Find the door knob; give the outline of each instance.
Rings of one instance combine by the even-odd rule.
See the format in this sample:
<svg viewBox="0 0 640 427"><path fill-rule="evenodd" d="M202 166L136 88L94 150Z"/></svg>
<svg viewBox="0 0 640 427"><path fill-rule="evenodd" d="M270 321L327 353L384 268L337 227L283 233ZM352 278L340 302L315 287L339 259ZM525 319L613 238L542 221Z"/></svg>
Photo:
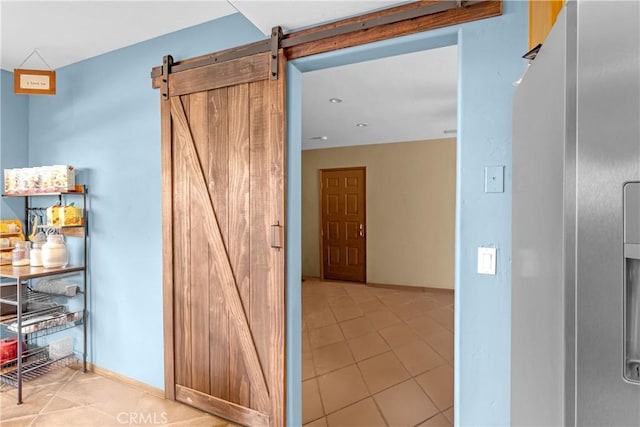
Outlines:
<svg viewBox="0 0 640 427"><path fill-rule="evenodd" d="M359 227L359 236L362 238L364 238L365 235L364 230L364 224L360 224Z"/></svg>

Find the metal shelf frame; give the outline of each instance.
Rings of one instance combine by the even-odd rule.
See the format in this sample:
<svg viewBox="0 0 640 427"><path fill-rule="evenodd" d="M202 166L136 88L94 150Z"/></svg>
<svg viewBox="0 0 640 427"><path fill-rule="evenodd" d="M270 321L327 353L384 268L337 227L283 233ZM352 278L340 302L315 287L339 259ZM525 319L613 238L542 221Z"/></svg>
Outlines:
<svg viewBox="0 0 640 427"><path fill-rule="evenodd" d="M82 326L83 346L81 357L83 372L87 373L87 342L88 290L89 286L87 274L88 245L87 194L86 186L82 186L81 191L48 193L19 194L3 195L3 197L25 197L24 235L28 236L30 229L30 212L42 209L31 206L31 198L58 196L58 203L62 204L67 197L81 197L84 222L83 226L61 227L60 232L68 236L83 238L82 265L69 266L61 268L51 268L24 266L20 267L0 265L0 278L13 279L17 290L16 295L0 298L1 303L16 306L16 314L12 316L1 316L0 324L17 337L17 357L14 363L16 368L0 374L0 382L17 388L17 403L22 404L22 391L23 381L30 380L55 368L67 365L78 359L73 354L54 360L49 360L48 347L41 347L37 350L32 349L24 350L22 345L30 339L36 339L42 336L78 326ZM23 304L49 300L53 296L22 288L21 284L37 278L64 274L66 273L78 273L82 275L83 284L81 293L82 301L82 310L77 312L60 311L52 318L47 318L29 325L29 319L49 313L46 306L33 312L23 312ZM14 332L8 328L9 324L13 325ZM2 286L13 286L12 282ZM24 329L35 324L32 329Z"/></svg>

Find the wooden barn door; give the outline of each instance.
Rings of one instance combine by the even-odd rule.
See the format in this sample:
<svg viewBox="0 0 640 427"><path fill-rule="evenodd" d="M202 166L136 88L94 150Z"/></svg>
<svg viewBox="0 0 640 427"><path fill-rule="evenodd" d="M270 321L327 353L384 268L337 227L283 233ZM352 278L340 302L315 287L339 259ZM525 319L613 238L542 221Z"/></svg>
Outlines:
<svg viewBox="0 0 640 427"><path fill-rule="evenodd" d="M277 80L271 79L271 53L267 52L238 59L168 74L168 95L162 100L163 156L165 351L167 396L242 424L254 426L285 426L285 281L284 276L285 124L284 57L280 51Z"/></svg>

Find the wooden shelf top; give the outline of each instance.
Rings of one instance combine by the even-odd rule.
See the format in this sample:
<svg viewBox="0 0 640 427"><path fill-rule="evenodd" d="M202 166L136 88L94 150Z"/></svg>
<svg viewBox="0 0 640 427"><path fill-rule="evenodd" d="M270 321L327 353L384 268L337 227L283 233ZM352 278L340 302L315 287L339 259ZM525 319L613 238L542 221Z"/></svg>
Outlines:
<svg viewBox="0 0 640 427"><path fill-rule="evenodd" d="M6 194L2 194L2 197L22 197L43 196L57 196L72 195L76 194L77 195L81 195L86 193L86 187L83 185L76 185L76 189L72 190L61 191L47 192L19 193Z"/></svg>
<svg viewBox="0 0 640 427"><path fill-rule="evenodd" d="M11 265L0 265L0 277L18 279L28 279L58 274L83 271L85 266L69 266L61 268L49 268L25 266L15 267Z"/></svg>

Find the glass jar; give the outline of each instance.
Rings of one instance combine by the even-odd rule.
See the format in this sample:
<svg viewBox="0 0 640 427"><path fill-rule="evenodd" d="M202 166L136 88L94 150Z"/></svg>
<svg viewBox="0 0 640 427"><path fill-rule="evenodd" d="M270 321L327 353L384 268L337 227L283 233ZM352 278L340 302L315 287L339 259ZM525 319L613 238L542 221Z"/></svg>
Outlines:
<svg viewBox="0 0 640 427"><path fill-rule="evenodd" d="M54 268L65 267L68 262L68 254L67 247L64 241L64 237L61 235L54 234L47 236L47 242L42 247L41 251L42 265L46 268Z"/></svg>
<svg viewBox="0 0 640 427"><path fill-rule="evenodd" d="M43 266L42 259L42 252L41 250L43 243L39 242L35 241L37 242L34 242L30 251L30 265L35 267L39 267Z"/></svg>
<svg viewBox="0 0 640 427"><path fill-rule="evenodd" d="M13 250L12 251L12 266L28 266L30 263L30 242L24 241L17 241Z"/></svg>

